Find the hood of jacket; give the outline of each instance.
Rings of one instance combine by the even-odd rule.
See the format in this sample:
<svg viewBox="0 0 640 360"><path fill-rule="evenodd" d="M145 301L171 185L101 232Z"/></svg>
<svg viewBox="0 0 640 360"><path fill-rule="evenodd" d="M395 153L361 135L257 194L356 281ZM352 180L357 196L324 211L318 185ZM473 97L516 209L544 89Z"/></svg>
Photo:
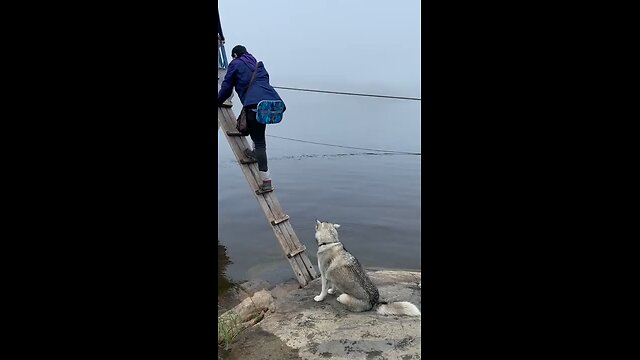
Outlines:
<svg viewBox="0 0 640 360"><path fill-rule="evenodd" d="M247 65L252 71L256 69L257 61L254 56L248 53L245 53L238 58L236 59Z"/></svg>
<svg viewBox="0 0 640 360"><path fill-rule="evenodd" d="M256 105L263 100L282 100L279 95L269 82L269 75L263 63L257 69L255 79L251 88L249 90L249 84L254 71L258 64L256 59L250 53L246 53L232 60L228 68L227 73L218 93L218 105L220 106L231 94L234 87L240 100L244 107Z"/></svg>

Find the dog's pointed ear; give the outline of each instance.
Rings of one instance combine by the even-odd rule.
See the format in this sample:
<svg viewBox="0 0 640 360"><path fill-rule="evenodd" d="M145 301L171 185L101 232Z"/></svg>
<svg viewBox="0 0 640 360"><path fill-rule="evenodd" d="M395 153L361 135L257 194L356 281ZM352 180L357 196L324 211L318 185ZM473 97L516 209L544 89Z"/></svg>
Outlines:
<svg viewBox="0 0 640 360"><path fill-rule="evenodd" d="M320 225L321 223L317 218L316 221L316 226Z"/></svg>
<svg viewBox="0 0 640 360"><path fill-rule="evenodd" d="M333 225L335 229L341 228L339 227L342 225L337 224L335 224Z"/></svg>

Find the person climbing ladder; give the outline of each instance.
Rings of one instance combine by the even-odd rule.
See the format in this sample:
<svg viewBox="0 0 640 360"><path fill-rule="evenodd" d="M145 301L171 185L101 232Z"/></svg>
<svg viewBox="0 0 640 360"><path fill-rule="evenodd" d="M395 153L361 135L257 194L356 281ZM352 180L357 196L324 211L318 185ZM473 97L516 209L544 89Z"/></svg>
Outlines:
<svg viewBox="0 0 640 360"><path fill-rule="evenodd" d="M232 60L229 64L226 75L221 85L217 100L218 107L223 107L225 102L230 96L234 88L242 104L246 114L248 133L254 144L254 150L245 150L245 156L252 162L257 162L261 181L257 194L273 191L271 179L268 169L265 134L266 124L259 122L256 118L256 109L261 101L268 100L281 102L282 107L286 108L279 95L269 83L269 75L261 61L259 64L253 55L249 54L244 46L238 45L232 49Z"/></svg>

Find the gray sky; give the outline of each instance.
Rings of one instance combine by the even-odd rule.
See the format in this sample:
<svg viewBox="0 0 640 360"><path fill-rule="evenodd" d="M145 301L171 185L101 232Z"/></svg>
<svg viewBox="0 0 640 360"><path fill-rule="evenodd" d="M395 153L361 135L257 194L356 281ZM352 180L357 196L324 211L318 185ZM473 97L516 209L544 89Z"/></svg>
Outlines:
<svg viewBox="0 0 640 360"><path fill-rule="evenodd" d="M381 1L377 0L336 0L320 1L298 0L219 0L218 4L224 34L227 42L225 47L230 61L231 49L238 44L244 45L258 60L262 60L270 74L272 85L405 96L420 97L420 60L420 0Z"/></svg>

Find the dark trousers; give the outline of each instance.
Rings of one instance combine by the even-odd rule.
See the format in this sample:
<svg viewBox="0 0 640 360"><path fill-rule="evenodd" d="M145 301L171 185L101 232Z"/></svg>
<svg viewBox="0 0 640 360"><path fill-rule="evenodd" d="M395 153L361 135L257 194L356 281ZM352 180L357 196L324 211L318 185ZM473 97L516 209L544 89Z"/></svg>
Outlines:
<svg viewBox="0 0 640 360"><path fill-rule="evenodd" d="M255 146L255 150L254 152L258 162L258 166L259 170L264 172L268 171L266 149L266 142L265 137L266 125L258 123L256 119L256 113L252 109L256 109L256 105L248 107L245 109L249 134Z"/></svg>

